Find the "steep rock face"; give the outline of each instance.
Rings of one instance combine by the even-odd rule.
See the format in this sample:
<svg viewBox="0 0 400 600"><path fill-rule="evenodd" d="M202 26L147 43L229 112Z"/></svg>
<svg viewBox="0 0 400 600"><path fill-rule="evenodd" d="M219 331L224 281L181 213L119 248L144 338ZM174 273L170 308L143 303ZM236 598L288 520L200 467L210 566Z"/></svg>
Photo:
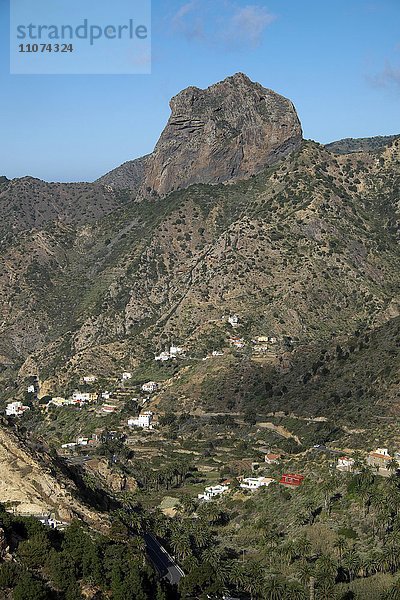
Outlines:
<svg viewBox="0 0 400 600"><path fill-rule="evenodd" d="M204 90L194 87L189 87L173 98L170 103L172 114L148 163L142 190L144 194L151 190L162 196L174 190L184 188L196 183L216 184L247 178L274 163L289 153L299 148L302 140L302 130L296 111L291 101L253 82L243 74L239 73Z"/></svg>
<svg viewBox="0 0 400 600"><path fill-rule="evenodd" d="M77 487L72 481L60 475L56 477L50 460L45 452L41 452L42 464L30 453L23 446L16 436L0 427L0 467L2 475L0 482L0 498L2 503L7 504L14 508L16 513L30 515L51 513L62 520L68 522L77 516L89 524L100 524L99 514L85 506L77 499ZM2 550L0 545L0 555Z"/></svg>

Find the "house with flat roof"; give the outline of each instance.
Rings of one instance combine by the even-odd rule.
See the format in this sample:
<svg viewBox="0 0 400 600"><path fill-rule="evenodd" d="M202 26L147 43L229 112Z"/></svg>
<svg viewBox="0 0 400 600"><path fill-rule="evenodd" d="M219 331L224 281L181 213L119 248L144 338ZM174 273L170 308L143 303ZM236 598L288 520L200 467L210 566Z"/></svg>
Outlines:
<svg viewBox="0 0 400 600"><path fill-rule="evenodd" d="M260 477L246 477L248 478L243 478L240 484L241 488L253 491L258 489L262 487L267 487L276 480L272 478Z"/></svg>
<svg viewBox="0 0 400 600"><path fill-rule="evenodd" d="M209 501L225 493L229 490L229 485L230 484L226 485L219 484L214 486L210 486L206 488L203 494L198 494L198 499L200 500Z"/></svg>

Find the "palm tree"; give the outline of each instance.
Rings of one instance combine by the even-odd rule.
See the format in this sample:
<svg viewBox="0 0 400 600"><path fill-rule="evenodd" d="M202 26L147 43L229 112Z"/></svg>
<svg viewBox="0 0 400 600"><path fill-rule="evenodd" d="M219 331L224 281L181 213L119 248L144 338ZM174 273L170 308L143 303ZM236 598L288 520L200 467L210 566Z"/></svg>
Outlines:
<svg viewBox="0 0 400 600"><path fill-rule="evenodd" d="M266 600L285 600L287 590L283 580L278 577L272 577L267 579L263 586L262 593L262 597Z"/></svg>
<svg viewBox="0 0 400 600"><path fill-rule="evenodd" d="M398 578L392 585L388 592L387 593L384 597L384 600L400 600L400 578Z"/></svg>
<svg viewBox="0 0 400 600"><path fill-rule="evenodd" d="M334 582L336 577L337 571L337 565L329 556L323 555L315 562L316 570L316 577L318 582L327 581Z"/></svg>
<svg viewBox="0 0 400 600"><path fill-rule="evenodd" d="M335 541L333 545L336 550L338 551L339 559L340 563L342 560L343 553L347 546L347 542L345 538L339 536Z"/></svg>
<svg viewBox="0 0 400 600"><path fill-rule="evenodd" d="M387 469L393 473L397 471L399 467L399 464L397 460L393 458L388 462L387 467Z"/></svg>
<svg viewBox="0 0 400 600"><path fill-rule="evenodd" d="M297 555L297 548L295 543L291 541L289 541L279 547L279 553L281 557L285 560L287 565L290 565L293 560Z"/></svg>
<svg viewBox="0 0 400 600"><path fill-rule="evenodd" d="M290 600L306 600L307 595L303 586L299 582L291 581L285 585L285 599Z"/></svg>
<svg viewBox="0 0 400 600"><path fill-rule="evenodd" d="M360 566L360 560L358 554L354 550L350 550L344 554L343 559L343 566L347 572L348 576L349 582L353 581L357 573Z"/></svg>
<svg viewBox="0 0 400 600"><path fill-rule="evenodd" d="M305 585L309 583L311 576L312 578L315 574L315 570L313 564L310 563L304 560L302 560L299 565L297 571L297 575L300 581Z"/></svg>
<svg viewBox="0 0 400 600"><path fill-rule="evenodd" d="M309 539L305 536L302 537L295 541L295 545L297 549L297 553L300 557L304 558L310 553L311 549L311 543Z"/></svg>
<svg viewBox="0 0 400 600"><path fill-rule="evenodd" d="M383 554L385 566L385 570L389 571L393 574L398 570L400 561L400 556L399 552L400 552L399 546L396 543L392 542L390 544L386 544L383 550Z"/></svg>
<svg viewBox="0 0 400 600"><path fill-rule="evenodd" d="M189 537L187 536L185 532L177 530L172 533L171 540L171 544L175 555L181 560L185 559L187 557L191 554L191 546Z"/></svg>

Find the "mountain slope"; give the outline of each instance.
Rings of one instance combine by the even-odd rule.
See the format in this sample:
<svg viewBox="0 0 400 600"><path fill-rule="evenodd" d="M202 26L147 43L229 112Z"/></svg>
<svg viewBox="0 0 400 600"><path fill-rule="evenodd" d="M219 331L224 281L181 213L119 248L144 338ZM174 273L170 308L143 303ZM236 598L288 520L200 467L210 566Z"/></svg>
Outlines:
<svg viewBox="0 0 400 600"><path fill-rule="evenodd" d="M230 184L194 185L157 200L151 198L138 203L136 191L109 189L100 184L87 185L87 199L93 194L93 209L80 210L76 187L66 187L56 203L45 183L30 182L32 196L44 205L38 217L21 218L20 204L13 211L8 200L0 205L7 223L17 223L17 232L4 237L0 252L4 268L0 275L0 375L6 398L15 395L14 381L17 369L19 390L24 388L26 376L39 371L47 392L60 393L88 368L103 376L113 375L117 369L135 368L142 360L149 360L170 341L185 344L194 355L204 339L223 338L225 345L231 332L223 319L230 313L239 313L241 324L240 334L250 340L252 336L265 335L294 339L312 357L335 336L342 342L361 326L375 330L399 315L399 248L398 244L400 152L398 139L375 155L368 152L341 156L333 154L317 143L307 142L275 164L250 177ZM4 182L3 199L10 198L8 188L22 183ZM298 129L295 124L293 135L297 139Z"/></svg>
<svg viewBox="0 0 400 600"><path fill-rule="evenodd" d="M396 139L400 137L399 135L393 135L389 136L380 136L365 138L347 138L329 143L325 145L325 148L336 154L347 154L357 152L370 152L379 150L391 144Z"/></svg>

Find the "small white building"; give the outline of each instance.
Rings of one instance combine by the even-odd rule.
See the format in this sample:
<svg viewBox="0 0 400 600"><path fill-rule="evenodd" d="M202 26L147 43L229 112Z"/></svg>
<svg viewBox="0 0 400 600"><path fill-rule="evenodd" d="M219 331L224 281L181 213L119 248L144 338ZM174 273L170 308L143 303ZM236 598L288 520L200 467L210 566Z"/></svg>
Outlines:
<svg viewBox="0 0 400 600"><path fill-rule="evenodd" d="M142 391L149 393L153 393L154 392L158 389L158 384L155 382L151 381L146 383L141 386Z"/></svg>
<svg viewBox="0 0 400 600"><path fill-rule="evenodd" d="M169 360L178 358L179 356L183 356L185 353L185 348L177 346L172 345L168 350L162 352L158 355L155 356L155 360L158 361L165 362Z"/></svg>
<svg viewBox="0 0 400 600"><path fill-rule="evenodd" d="M35 393L35 386L33 385L29 385L27 389L27 392L30 393Z"/></svg>
<svg viewBox="0 0 400 600"><path fill-rule="evenodd" d="M171 357L169 352L168 351L164 351L154 357L156 361L164 362L169 361Z"/></svg>
<svg viewBox="0 0 400 600"><path fill-rule="evenodd" d="M110 399L112 394L110 393L112 392L106 391L101 393L101 398L104 400L108 400Z"/></svg>
<svg viewBox="0 0 400 600"><path fill-rule="evenodd" d="M209 501L223 494L229 490L229 485L225 485L219 484L218 485L205 488L205 490L203 494L198 494L198 499L200 500Z"/></svg>
<svg viewBox="0 0 400 600"><path fill-rule="evenodd" d="M338 470L346 472L350 472L353 470L355 462L353 458L345 456L341 456L343 457L339 457L336 467Z"/></svg>
<svg viewBox="0 0 400 600"><path fill-rule="evenodd" d="M54 529L63 529L68 524L55 519L51 517L44 516L40 518L39 517L39 521L46 526L51 528Z"/></svg>
<svg viewBox="0 0 400 600"><path fill-rule="evenodd" d="M52 405L58 407L66 406L71 405L72 401L71 399L66 399L62 397L54 397L49 401L48 406Z"/></svg>
<svg viewBox="0 0 400 600"><path fill-rule="evenodd" d="M81 446L85 446L89 445L89 438L85 437L78 437L77 440L77 445Z"/></svg>
<svg viewBox="0 0 400 600"><path fill-rule="evenodd" d="M228 320L229 324L233 327L237 327L239 324L239 319L238 315L234 314L234 315L229 316Z"/></svg>
<svg viewBox="0 0 400 600"><path fill-rule="evenodd" d="M83 376L83 382L89 384L95 383L98 379L97 376L93 375Z"/></svg>
<svg viewBox="0 0 400 600"><path fill-rule="evenodd" d="M153 427L152 423L153 419L153 412L151 411L146 411L138 416L137 418L132 418L128 420L128 426L131 427L139 427L143 429L152 429Z"/></svg>
<svg viewBox="0 0 400 600"><path fill-rule="evenodd" d="M184 348L177 346L171 346L169 352L171 358L172 358L183 355L185 351Z"/></svg>
<svg viewBox="0 0 400 600"><path fill-rule="evenodd" d="M122 380L125 381L130 380L132 377L132 373L128 372L123 372L122 375Z"/></svg>
<svg viewBox="0 0 400 600"><path fill-rule="evenodd" d="M258 478L249 477L243 479L240 485L241 488L251 490L256 490L262 487L266 487L275 481L273 478L257 477Z"/></svg>
<svg viewBox="0 0 400 600"><path fill-rule="evenodd" d="M15 402L7 404L6 409L6 415L9 416L19 417L23 415L26 411L30 410L28 406L24 406L21 401L15 401Z"/></svg>
<svg viewBox="0 0 400 600"><path fill-rule="evenodd" d="M213 352L212 350L212 357L223 356L224 354L223 352L218 350L214 350Z"/></svg>

